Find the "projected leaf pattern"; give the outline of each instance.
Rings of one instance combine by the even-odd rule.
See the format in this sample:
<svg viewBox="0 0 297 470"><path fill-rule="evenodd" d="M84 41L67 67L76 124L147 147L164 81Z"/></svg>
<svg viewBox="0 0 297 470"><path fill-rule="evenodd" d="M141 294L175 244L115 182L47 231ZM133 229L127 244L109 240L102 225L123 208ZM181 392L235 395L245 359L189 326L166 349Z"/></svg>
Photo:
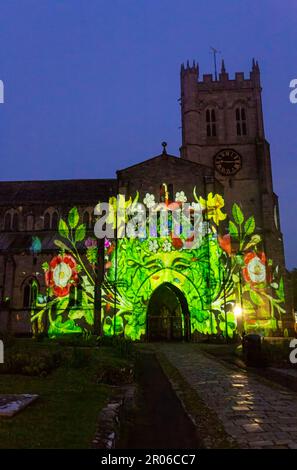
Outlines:
<svg viewBox="0 0 297 470"><path fill-rule="evenodd" d="M272 260L267 258L263 250L261 236L255 232L255 220L253 216L246 218L240 206L234 203L227 233L222 232L221 223L225 224L224 201L221 195L209 193L206 199L198 197L194 187L192 208L198 203L203 210L203 219L197 239L192 249L184 249L185 235L175 238L171 234L162 238L145 237L136 239L120 238L117 242L105 239L105 274L102 289L102 325L104 335L122 334L135 341L145 337L148 304L153 291L163 283L170 283L183 292L187 301L190 313L191 333L233 335L236 331L237 324L233 311L236 303L243 307L244 328L247 332L256 331L266 334L277 329L278 321L284 312L284 285L277 266L273 266ZM48 295L38 293L36 302L32 307L33 328L39 331L47 324L48 335L52 337L69 333L86 333L92 329L94 322L94 302L96 265L98 261L98 244L95 238L87 236L86 224L79 224L79 210L75 207L70 210L67 220L59 219L59 237L55 242L58 252L49 262L43 265ZM186 201L185 193L181 191L175 196L175 204L181 204ZM154 195L146 194L144 201L148 208L154 201ZM126 206L136 204L139 198L138 193L133 200L129 199ZM111 202L116 208L116 199L112 198Z"/></svg>

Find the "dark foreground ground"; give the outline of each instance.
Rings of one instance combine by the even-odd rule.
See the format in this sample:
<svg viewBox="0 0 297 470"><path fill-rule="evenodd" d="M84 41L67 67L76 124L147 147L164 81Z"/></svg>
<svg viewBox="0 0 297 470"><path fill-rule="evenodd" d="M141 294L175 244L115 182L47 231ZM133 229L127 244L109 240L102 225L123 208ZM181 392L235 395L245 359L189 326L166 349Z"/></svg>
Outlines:
<svg viewBox="0 0 297 470"><path fill-rule="evenodd" d="M197 448L201 447L197 434L196 428L185 412L156 358L152 352L144 351L140 351L137 361L138 391L137 402L137 408L133 415L126 418L122 431L122 436L120 441L117 446L119 448L178 449L184 449Z"/></svg>

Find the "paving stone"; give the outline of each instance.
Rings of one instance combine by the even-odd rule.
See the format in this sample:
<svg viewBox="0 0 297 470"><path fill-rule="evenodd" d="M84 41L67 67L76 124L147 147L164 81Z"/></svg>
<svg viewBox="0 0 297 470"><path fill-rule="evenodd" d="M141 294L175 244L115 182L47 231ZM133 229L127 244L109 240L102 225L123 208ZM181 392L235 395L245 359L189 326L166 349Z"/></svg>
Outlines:
<svg viewBox="0 0 297 470"><path fill-rule="evenodd" d="M292 443L287 446L291 449L297 449L297 442L293 443Z"/></svg>
<svg viewBox="0 0 297 470"><path fill-rule="evenodd" d="M289 433L279 431L275 433L275 436L277 440L279 440L288 439L289 437Z"/></svg>
<svg viewBox="0 0 297 470"><path fill-rule="evenodd" d="M235 411L249 411L249 408L248 407L240 406L234 406L231 408Z"/></svg>
<svg viewBox="0 0 297 470"><path fill-rule="evenodd" d="M263 429L259 424L255 423L250 423L252 424L245 424L241 426L248 432L258 432L263 431Z"/></svg>
<svg viewBox="0 0 297 470"><path fill-rule="evenodd" d="M274 443L272 441L268 441L262 440L264 441L254 441L250 442L250 446L254 447L252 448L269 447L273 447Z"/></svg>
<svg viewBox="0 0 297 470"><path fill-rule="evenodd" d="M157 347L166 355L168 360L174 365L206 404L215 411L225 428L226 432L236 439L241 448L282 448L297 448L297 395L275 384L269 385L268 381L263 382L258 376L248 372L238 373L226 364L219 362L214 358L204 355L195 344L162 344Z"/></svg>
<svg viewBox="0 0 297 470"><path fill-rule="evenodd" d="M286 432L285 431L293 433L291 432L297 432L297 427L284 426L280 425L279 427L282 431Z"/></svg>
<svg viewBox="0 0 297 470"><path fill-rule="evenodd" d="M282 445L280 446L286 445L286 446L292 441L289 439L286 439L282 440L274 440L274 443L277 445Z"/></svg>
<svg viewBox="0 0 297 470"><path fill-rule="evenodd" d="M262 432L253 432L247 433L249 432L245 431L244 435L241 436L244 441L248 443L255 441L259 441L265 439L266 439L266 437L265 435L264 437Z"/></svg>

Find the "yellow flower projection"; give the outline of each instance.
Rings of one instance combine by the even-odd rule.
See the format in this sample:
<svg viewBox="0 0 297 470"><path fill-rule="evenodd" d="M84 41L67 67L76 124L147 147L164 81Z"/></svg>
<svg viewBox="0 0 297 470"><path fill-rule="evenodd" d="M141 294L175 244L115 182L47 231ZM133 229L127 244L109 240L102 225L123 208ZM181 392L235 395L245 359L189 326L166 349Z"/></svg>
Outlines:
<svg viewBox="0 0 297 470"><path fill-rule="evenodd" d="M109 198L109 203L102 203L101 210L109 211L107 222L117 229L118 239L111 236L104 240L104 247L88 234L86 225L80 222L79 210L75 207L69 211L67 218L59 221L59 237L54 242L59 251L49 260L44 262L46 292L36 289L36 300L32 303L31 320L39 329L46 328L49 338L72 333L88 334L98 328L95 320L98 310L96 289L101 289L101 333L108 336L122 335L132 340L142 340L149 337L150 301L156 289L165 284L170 285L174 292L180 292L184 299L182 318L189 334L194 340L200 335L217 335L233 338L238 330L238 311L242 318L241 322L245 332L251 332L269 336L280 327L285 310L284 283L279 269L265 253L262 237L256 231L256 222L253 215L246 217L239 204L233 203L229 217L229 233L220 225L228 216L223 212L224 200L220 194L209 193L203 197L198 196L194 187L193 194L195 202L187 202L190 196L183 191L176 193L175 202L168 205L163 204L162 209L168 210L167 224L168 234L161 236L162 222L159 216L152 224L150 211L156 203L154 194L147 192L144 197L145 209L140 205L138 192L126 202L124 194ZM173 231L172 204L177 211L183 209L183 204L187 204L186 210L191 212L198 211L200 221L189 228L187 217L181 218L179 234ZM139 237L130 236L125 228L141 210L144 215L144 226ZM98 276L98 270L104 258L104 275L103 282ZM189 247L189 232L199 241Z"/></svg>
<svg viewBox="0 0 297 470"><path fill-rule="evenodd" d="M199 199L199 204L200 202L202 208L205 209L205 217L208 219L213 219L214 223L219 226L219 222L226 219L227 215L222 212L221 209L223 208L224 204L224 200L222 196L218 194L213 195L213 194L214 193L210 192L207 197L207 201L201 197Z"/></svg>
<svg viewBox="0 0 297 470"><path fill-rule="evenodd" d="M132 206L132 200L131 197L126 201L124 195L120 194L116 197L113 196L109 198L109 209L106 220L106 224L111 224L113 229L118 228L118 236L122 235L121 230L122 232L122 224L128 222L128 217L126 211L128 209ZM100 212L100 203L96 206L98 213ZM136 197L138 198L138 194Z"/></svg>

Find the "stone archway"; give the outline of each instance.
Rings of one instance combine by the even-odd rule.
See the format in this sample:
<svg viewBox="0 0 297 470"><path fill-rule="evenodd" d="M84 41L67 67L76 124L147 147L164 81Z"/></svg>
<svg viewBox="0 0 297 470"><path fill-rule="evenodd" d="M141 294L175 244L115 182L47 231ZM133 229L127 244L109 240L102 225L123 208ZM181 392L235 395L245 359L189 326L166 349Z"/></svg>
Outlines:
<svg viewBox="0 0 297 470"><path fill-rule="evenodd" d="M187 301L183 293L177 287L170 283L163 283L155 289L150 298L147 310L147 339L150 341L174 341L189 340L190 333L189 312Z"/></svg>

